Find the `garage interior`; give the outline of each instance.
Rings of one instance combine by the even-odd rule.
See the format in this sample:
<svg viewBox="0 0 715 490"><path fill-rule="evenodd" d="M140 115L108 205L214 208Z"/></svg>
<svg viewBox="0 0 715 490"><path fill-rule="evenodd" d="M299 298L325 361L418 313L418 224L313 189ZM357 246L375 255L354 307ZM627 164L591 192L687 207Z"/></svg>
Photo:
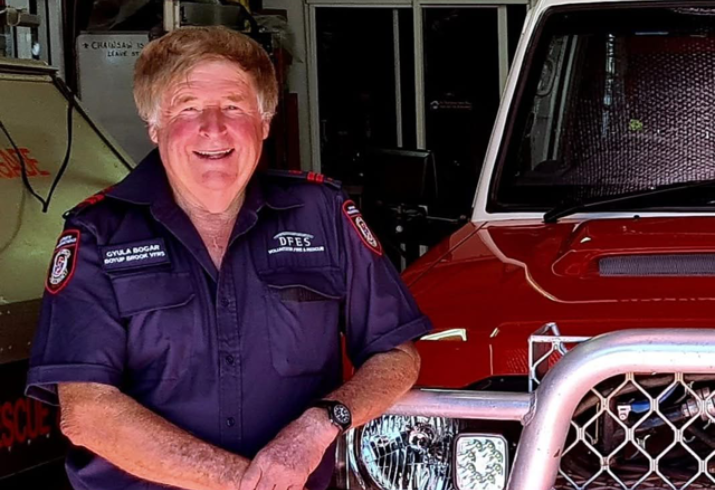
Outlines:
<svg viewBox="0 0 715 490"><path fill-rule="evenodd" d="M0 8L8 10L0 19L0 55L11 58L41 60L54 67L91 116L136 163L152 148L143 124L135 112L131 92L131 75L134 61L144 43L175 26L223 24L253 35L266 47L274 61L282 89L279 109L261 160L264 167L318 172L342 181L345 189L367 214L397 266L402 269L431 246L461 226L469 216L476 184L505 80L527 10L527 0L487 1L400 0L389 2L357 0L170 1L152 0L0 0Z"/></svg>
<svg viewBox="0 0 715 490"><path fill-rule="evenodd" d="M19 315L31 324L48 262L8 245L17 240L21 222L33 222L34 235L21 241L48 252L61 228L61 214L95 191L119 179L152 148L142 121L136 114L131 91L132 66L143 45L167 31L183 25L224 25L251 35L266 48L275 64L281 89L279 107L262 158L261 167L318 172L342 181L344 190L359 204L399 271L469 220L475 189L507 74L528 8L528 0L195 0L0 0L0 58L44 62L54 70L39 68L32 74L50 84L36 94L25 93L12 82L31 74L11 69L0 86L0 183L4 184L0 199L8 210L0 221L0 270L19 260L33 261L23 276L3 281L28 284L20 293L0 290L0 305L22 305ZM69 488L62 478L63 443L56 432L56 412L22 398L22 375L17 373L18 382L0 384L0 443L0 489L45 488L49 490ZM0 363L20 373L26 368L23 347L11 353L0 348ZM27 149L28 161L36 164L30 179L23 176L13 150ZM78 96L79 105L60 101L59 92L48 87L54 79ZM30 343L2 328L0 346ZM89 166L85 156L95 150L102 155ZM62 176L57 179L41 179L44 173Z"/></svg>

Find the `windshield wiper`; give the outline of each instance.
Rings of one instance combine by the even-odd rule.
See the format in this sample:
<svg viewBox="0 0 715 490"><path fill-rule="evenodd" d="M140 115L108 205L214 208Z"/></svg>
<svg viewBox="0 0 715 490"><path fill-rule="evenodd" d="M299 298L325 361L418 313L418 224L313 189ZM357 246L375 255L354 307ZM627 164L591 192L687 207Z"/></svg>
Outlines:
<svg viewBox="0 0 715 490"><path fill-rule="evenodd" d="M567 216L583 211L607 208L612 204L623 203L628 201L641 199L662 194L711 185L715 185L715 179L707 179L680 183L670 184L653 187L644 190L622 194L618 194L610 196L602 196L592 199L576 202L568 202L555 207L546 213L543 218L545 223L556 223L558 219Z"/></svg>

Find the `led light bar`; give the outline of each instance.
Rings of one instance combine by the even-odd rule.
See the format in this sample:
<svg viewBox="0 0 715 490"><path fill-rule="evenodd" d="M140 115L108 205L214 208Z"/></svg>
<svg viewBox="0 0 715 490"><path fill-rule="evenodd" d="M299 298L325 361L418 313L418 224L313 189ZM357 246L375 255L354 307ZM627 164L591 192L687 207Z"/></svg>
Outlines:
<svg viewBox="0 0 715 490"><path fill-rule="evenodd" d="M495 434L460 434L455 438L454 455L454 468L453 475L455 487L459 490L503 490L506 486L507 479L508 451L507 441L503 436Z"/></svg>

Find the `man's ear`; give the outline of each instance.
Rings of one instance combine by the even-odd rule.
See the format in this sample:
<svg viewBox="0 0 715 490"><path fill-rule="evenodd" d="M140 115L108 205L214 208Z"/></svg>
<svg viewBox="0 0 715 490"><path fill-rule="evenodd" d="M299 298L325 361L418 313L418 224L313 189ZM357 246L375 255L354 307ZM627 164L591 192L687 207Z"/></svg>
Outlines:
<svg viewBox="0 0 715 490"><path fill-rule="evenodd" d="M263 117L262 120L262 139L265 140L268 136L269 135L272 118L272 116L267 116L269 117Z"/></svg>
<svg viewBox="0 0 715 490"><path fill-rule="evenodd" d="M154 144L158 146L158 131L155 124L149 124L148 129L149 136L151 140Z"/></svg>

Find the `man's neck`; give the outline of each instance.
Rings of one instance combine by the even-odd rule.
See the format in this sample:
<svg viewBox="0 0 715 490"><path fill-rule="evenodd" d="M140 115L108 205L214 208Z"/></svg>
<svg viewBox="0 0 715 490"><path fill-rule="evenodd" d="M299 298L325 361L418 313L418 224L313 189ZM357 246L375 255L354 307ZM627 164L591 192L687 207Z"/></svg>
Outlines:
<svg viewBox="0 0 715 490"><path fill-rule="evenodd" d="M242 192L232 200L223 212L211 212L194 197L180 189L174 189L174 196L177 204L188 216L200 235L216 268L220 269L223 258L227 249L229 239L245 197L245 192Z"/></svg>

